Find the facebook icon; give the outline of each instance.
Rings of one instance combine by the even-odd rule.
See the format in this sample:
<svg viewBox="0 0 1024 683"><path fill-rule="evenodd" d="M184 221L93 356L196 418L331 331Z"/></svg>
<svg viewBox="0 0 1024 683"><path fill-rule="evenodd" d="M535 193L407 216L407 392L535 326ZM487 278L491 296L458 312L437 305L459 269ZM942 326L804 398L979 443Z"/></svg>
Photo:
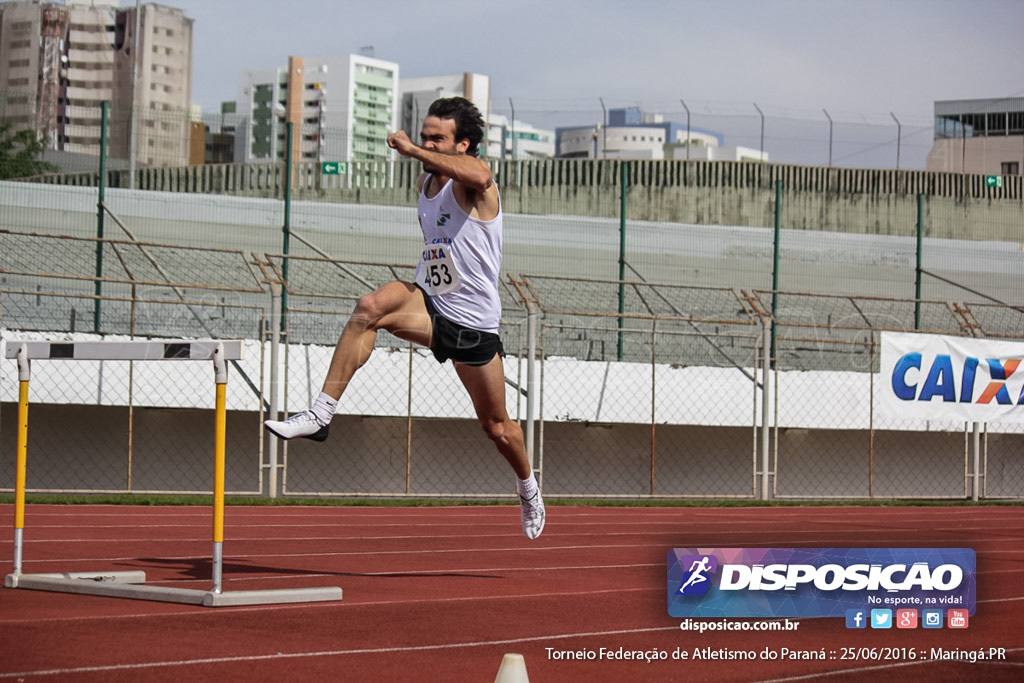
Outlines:
<svg viewBox="0 0 1024 683"><path fill-rule="evenodd" d="M861 629L866 628L867 623L866 612L864 609L846 609L846 628Z"/></svg>

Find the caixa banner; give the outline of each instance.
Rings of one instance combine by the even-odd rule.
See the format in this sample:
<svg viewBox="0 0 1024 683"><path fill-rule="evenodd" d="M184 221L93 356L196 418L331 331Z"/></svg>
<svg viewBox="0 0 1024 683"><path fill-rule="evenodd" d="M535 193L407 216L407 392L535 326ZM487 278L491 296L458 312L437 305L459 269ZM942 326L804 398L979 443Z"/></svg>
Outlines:
<svg viewBox="0 0 1024 683"><path fill-rule="evenodd" d="M881 336L880 398L879 411L892 417L975 422L1024 421L1024 367L1020 367L1024 358L1024 342L1012 342L923 334L883 332Z"/></svg>
<svg viewBox="0 0 1024 683"><path fill-rule="evenodd" d="M964 609L973 616L975 608L976 582L975 552L967 548L674 548L668 552L667 582L669 615L675 617L844 617L847 610L911 608L916 609Z"/></svg>

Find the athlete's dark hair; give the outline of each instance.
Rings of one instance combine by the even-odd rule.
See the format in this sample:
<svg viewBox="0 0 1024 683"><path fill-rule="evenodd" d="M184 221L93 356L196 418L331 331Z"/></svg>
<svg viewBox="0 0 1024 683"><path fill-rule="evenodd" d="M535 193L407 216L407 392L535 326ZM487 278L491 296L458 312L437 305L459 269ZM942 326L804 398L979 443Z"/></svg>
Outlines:
<svg viewBox="0 0 1024 683"><path fill-rule="evenodd" d="M476 157L478 153L478 147L484 136L484 121L479 111L472 102L462 97L449 97L435 100L430 106L427 115L443 119L451 119L456 123L455 138L456 142L467 139L470 144L466 154Z"/></svg>

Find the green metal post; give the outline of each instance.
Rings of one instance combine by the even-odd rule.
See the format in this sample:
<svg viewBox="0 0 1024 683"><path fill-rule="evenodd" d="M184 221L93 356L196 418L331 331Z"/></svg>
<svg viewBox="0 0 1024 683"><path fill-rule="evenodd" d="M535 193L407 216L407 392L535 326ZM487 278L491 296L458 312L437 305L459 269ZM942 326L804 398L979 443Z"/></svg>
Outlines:
<svg viewBox="0 0 1024 683"><path fill-rule="evenodd" d="M629 169L627 163L621 162L620 189L620 234L619 257L618 319L618 325L617 360L622 362L624 354L624 336L622 330L624 325L625 295L624 283L625 275L626 225L627 201L627 191L629 180Z"/></svg>
<svg viewBox="0 0 1024 683"><path fill-rule="evenodd" d="M921 288L923 249L923 194L918 192L917 199L917 232L916 255L915 286L915 330L920 330L921 314L920 302L922 293Z"/></svg>
<svg viewBox="0 0 1024 683"><path fill-rule="evenodd" d="M286 331L286 323L288 303L288 291L287 287L289 272L290 234L290 215L292 191L292 159L293 137L293 122L286 122L285 172L284 203L283 246L283 254L282 273L283 283L281 300L282 304L282 310L280 324L280 328L282 332Z"/></svg>
<svg viewBox="0 0 1024 683"><path fill-rule="evenodd" d="M106 165L108 125L109 102L105 101L101 103L101 127L97 215L97 238L95 264L95 277L94 328L95 333L101 333L101 307L103 260L104 217L105 188L106 184Z"/></svg>
<svg viewBox="0 0 1024 683"><path fill-rule="evenodd" d="M773 254L772 285L772 297L771 308L772 318L770 352L770 358L776 358L776 334L775 321L777 309L777 292L779 288L781 236L782 180L776 180L774 223Z"/></svg>

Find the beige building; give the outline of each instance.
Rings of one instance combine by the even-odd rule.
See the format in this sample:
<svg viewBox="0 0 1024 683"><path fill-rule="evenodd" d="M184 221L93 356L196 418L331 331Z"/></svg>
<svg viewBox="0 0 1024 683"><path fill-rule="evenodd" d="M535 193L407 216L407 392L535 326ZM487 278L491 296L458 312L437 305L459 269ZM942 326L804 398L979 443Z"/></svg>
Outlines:
<svg viewBox="0 0 1024 683"><path fill-rule="evenodd" d="M926 161L926 170L931 171L994 175L1020 175L1024 166L1024 98L937 101L934 105L935 119L934 143Z"/></svg>
<svg viewBox="0 0 1024 683"><path fill-rule="evenodd" d="M0 6L0 89L3 93L2 110L3 120L13 123L16 129L33 128L53 143L57 135L58 103L67 36L69 24L69 13L66 7L26 2L8 2Z"/></svg>
<svg viewBox="0 0 1024 683"><path fill-rule="evenodd" d="M181 10L151 3L142 6L137 20L135 7L120 9L116 0L68 0L64 4L41 2L8 2L0 5L0 86L5 96L4 116L20 127L34 127L53 150L91 154L99 154L102 101L110 102L108 129L110 157L126 160L132 147L139 166L185 165L188 159L188 142L193 20L184 16Z"/></svg>

